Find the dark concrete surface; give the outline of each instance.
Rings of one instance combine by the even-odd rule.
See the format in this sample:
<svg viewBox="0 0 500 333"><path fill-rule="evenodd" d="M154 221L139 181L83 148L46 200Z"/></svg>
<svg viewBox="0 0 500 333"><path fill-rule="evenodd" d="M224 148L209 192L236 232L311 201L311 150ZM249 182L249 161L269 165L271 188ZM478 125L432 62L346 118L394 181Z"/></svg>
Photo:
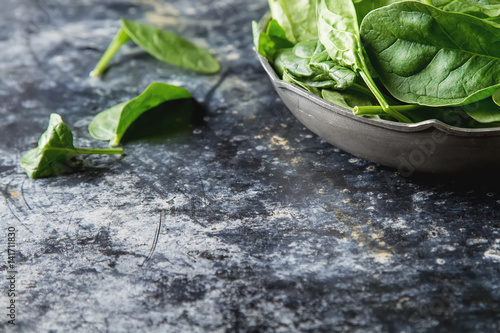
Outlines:
<svg viewBox="0 0 500 333"><path fill-rule="evenodd" d="M268 2L235 0L212 1L96 0L2 0L0 14L0 238L4 276L0 291L0 332L444 332L499 332L500 328L500 205L499 180L496 174L449 176L416 175L406 179L397 172L345 154L312 134L293 118L278 98L252 51L251 20L262 17ZM70 175L30 181L18 166L22 153L35 146L52 112L60 113L75 135L76 146L106 148L106 143L93 140L85 129L96 113L142 92L153 80L180 85L190 90L199 104L197 111L173 115L176 126L169 133L155 138L129 137L123 145L126 157L82 156L75 160ZM119 27L120 16L148 22L176 32L215 52L224 69L217 75L205 76L158 62L130 43L115 57L108 72L99 80L87 76ZM9 296L7 237L8 227L16 229L15 298ZM16 326L7 325L9 300L16 300Z"/></svg>

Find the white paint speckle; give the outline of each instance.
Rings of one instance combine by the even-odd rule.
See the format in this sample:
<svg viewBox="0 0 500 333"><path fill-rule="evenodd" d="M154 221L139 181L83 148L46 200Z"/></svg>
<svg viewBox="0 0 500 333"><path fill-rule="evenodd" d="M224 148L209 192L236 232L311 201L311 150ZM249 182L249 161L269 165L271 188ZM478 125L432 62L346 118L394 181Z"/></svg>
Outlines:
<svg viewBox="0 0 500 333"><path fill-rule="evenodd" d="M489 249L484 252L484 258L492 260L496 262L500 262L500 239L496 239L494 243Z"/></svg>
<svg viewBox="0 0 500 333"><path fill-rule="evenodd" d="M418 192L412 196L413 201L416 202L421 202L427 200L429 197L430 196L434 194L433 192Z"/></svg>
<svg viewBox="0 0 500 333"><path fill-rule="evenodd" d="M39 103L37 101L33 100L26 100L22 102L22 106L27 109L31 109L35 108L39 106Z"/></svg>
<svg viewBox="0 0 500 333"><path fill-rule="evenodd" d="M484 244L488 243L488 240L483 238L476 238L472 239L467 239L466 244L468 245L466 246L471 246Z"/></svg>

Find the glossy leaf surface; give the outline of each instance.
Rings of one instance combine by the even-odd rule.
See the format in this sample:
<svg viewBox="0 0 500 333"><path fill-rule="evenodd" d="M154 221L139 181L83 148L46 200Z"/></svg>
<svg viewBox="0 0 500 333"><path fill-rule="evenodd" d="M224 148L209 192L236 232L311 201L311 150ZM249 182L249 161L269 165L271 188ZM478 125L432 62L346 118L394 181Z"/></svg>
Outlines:
<svg viewBox="0 0 500 333"><path fill-rule="evenodd" d="M135 98L117 105L98 114L89 125L89 131L92 136L99 140L109 141L111 147L117 146L128 128L141 114L167 101L187 98L191 98L191 94L184 88L162 83L156 82L148 86L144 92Z"/></svg>
<svg viewBox="0 0 500 333"><path fill-rule="evenodd" d="M286 71L288 71L288 75L301 81L307 85L317 88L331 88L339 90L343 90L353 85L357 76L351 69L341 66L332 61L322 44L316 39L311 40L298 43L293 48L285 49L278 51L275 60L275 67L281 76Z"/></svg>
<svg viewBox="0 0 500 333"><path fill-rule="evenodd" d="M252 27L254 42L254 46L259 53L272 63L275 55L278 50L285 48L289 48L293 47L293 43L290 42L287 38L285 32L276 20L271 20L268 26L266 33L262 32L259 24L255 21L252 22Z"/></svg>
<svg viewBox="0 0 500 333"><path fill-rule="evenodd" d="M269 5L273 19L275 19L284 30L288 40L294 43L308 40L317 37L316 10L316 1L306 0L269 0Z"/></svg>
<svg viewBox="0 0 500 333"><path fill-rule="evenodd" d="M351 69L356 73L360 75L379 103L385 112L399 121L409 123L411 120L391 108L375 83L371 74L369 67L365 58L364 49L361 43L361 39L359 30L356 10L352 1L336 0L318 0L317 5L317 15L319 39L334 62Z"/></svg>
<svg viewBox="0 0 500 333"><path fill-rule="evenodd" d="M496 0L423 0L420 2L426 3L442 10L452 12L461 12L480 17L495 17L500 15L500 1Z"/></svg>
<svg viewBox="0 0 500 333"><path fill-rule="evenodd" d="M123 154L123 149L93 149L75 148L73 144L73 136L70 129L62 120L58 114L53 113L50 117L48 128L41 136L38 142L38 146L23 155L20 162L22 168L27 173L29 177L34 178L53 176L58 174L63 170L62 165L75 156L81 154Z"/></svg>
<svg viewBox="0 0 500 333"><path fill-rule="evenodd" d="M102 74L113 57L119 50L122 45L132 39L138 45L148 53L160 60L183 68L206 74L214 74L220 70L220 65L216 59L206 50L193 44L185 39L170 32L152 26L139 23L135 21L122 19L122 26L90 75L94 77Z"/></svg>
<svg viewBox="0 0 500 333"><path fill-rule="evenodd" d="M185 39L170 32L152 26L139 23L135 21L122 19L122 26L132 40L138 45L150 54L160 60L177 66L202 73L211 74L218 72L220 70L220 66L216 59L206 50L193 44Z"/></svg>
<svg viewBox="0 0 500 333"><path fill-rule="evenodd" d="M489 97L500 85L500 29L484 21L469 15L441 11L431 6L411 1L404 1L372 11L365 18L361 26L361 33L364 39L369 56L382 81L391 94L403 102L431 106L464 105Z"/></svg>

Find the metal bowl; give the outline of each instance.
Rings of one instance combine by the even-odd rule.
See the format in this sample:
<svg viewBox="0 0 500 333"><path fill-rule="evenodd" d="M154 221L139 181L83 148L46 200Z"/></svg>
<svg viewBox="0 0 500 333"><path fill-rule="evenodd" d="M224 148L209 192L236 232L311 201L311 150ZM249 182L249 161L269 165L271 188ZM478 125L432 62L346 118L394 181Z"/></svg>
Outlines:
<svg viewBox="0 0 500 333"><path fill-rule="evenodd" d="M416 172L437 173L467 173L500 167L500 128L472 129L451 126L436 120L429 120L417 123L407 124L356 116L350 110L333 104L293 84L281 80L276 74L272 66L264 57L256 53L278 94L295 117L310 130L331 144L355 156L386 166L397 168L403 176L408 176Z"/></svg>

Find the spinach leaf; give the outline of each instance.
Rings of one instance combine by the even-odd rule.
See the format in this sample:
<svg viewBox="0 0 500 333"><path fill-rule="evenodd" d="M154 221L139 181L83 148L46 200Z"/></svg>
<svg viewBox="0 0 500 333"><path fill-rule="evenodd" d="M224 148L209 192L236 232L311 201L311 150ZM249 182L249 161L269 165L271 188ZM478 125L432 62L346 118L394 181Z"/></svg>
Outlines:
<svg viewBox="0 0 500 333"><path fill-rule="evenodd" d="M273 19L275 19L284 30L288 39L295 44L295 43L311 39L317 37L316 10L316 1L308 0L269 0L269 5Z"/></svg>
<svg viewBox="0 0 500 333"><path fill-rule="evenodd" d="M90 74L90 76L100 76L105 70L107 65L122 45L132 39L138 45L151 55L160 60L174 65L180 67L207 74L212 74L220 71L220 66L216 59L206 50L200 47L196 46L190 42L170 32L129 20L121 19L122 26L119 31L99 61L95 68Z"/></svg>
<svg viewBox="0 0 500 333"><path fill-rule="evenodd" d="M493 93L492 98L492 99L497 106L500 106L500 89L498 89Z"/></svg>
<svg viewBox="0 0 500 333"><path fill-rule="evenodd" d="M358 23L361 23L364 17L371 11L378 8L394 3L399 1L401 0L353 0L354 5L356 10Z"/></svg>
<svg viewBox="0 0 500 333"><path fill-rule="evenodd" d="M421 0L421 2L426 3L444 11L465 13L482 18L487 17L496 17L500 15L500 2L497 0Z"/></svg>
<svg viewBox="0 0 500 333"><path fill-rule="evenodd" d="M361 41L358 24L356 11L352 1L338 0L318 0L317 5L317 10L318 32L320 41L325 47L332 60L344 67L350 68L356 73L360 75L379 103L385 112L399 121L409 123L411 120L391 108L373 80L364 54L364 50Z"/></svg>
<svg viewBox="0 0 500 333"><path fill-rule="evenodd" d="M308 86L312 86L316 88L329 88L343 90L353 85L357 76L351 69L342 66L332 61L324 47L317 38L305 41L296 44L293 48L279 50L274 61L275 68L280 76L287 70L287 77L295 79L292 81L301 81Z"/></svg>
<svg viewBox="0 0 500 333"><path fill-rule="evenodd" d="M62 165L69 160L79 154L123 154L123 149L95 149L75 148L73 144L73 137L70 129L62 120L59 114L52 113L50 117L48 128L40 137L37 147L29 151L23 155L20 161L20 165L30 178L36 178L52 176L59 174L63 170Z"/></svg>
<svg viewBox="0 0 500 333"><path fill-rule="evenodd" d="M141 114L167 101L180 99L191 98L191 94L184 88L163 83L155 82L148 86L144 92L135 98L117 105L99 113L92 121L89 126L89 131L92 136L99 140L110 140L109 145L113 147L117 146L128 128Z"/></svg>
<svg viewBox="0 0 500 333"><path fill-rule="evenodd" d="M356 107L363 106L372 106L377 105L379 109L381 109L377 101L371 93L367 94L351 88L344 91L322 90L322 97L326 100L332 103L350 110L354 110ZM375 114L377 115L384 114L384 112L380 113Z"/></svg>
<svg viewBox="0 0 500 333"><path fill-rule="evenodd" d="M369 56L383 83L392 95L403 102L430 106L463 105L478 101L492 95L495 90L500 87L500 29L475 17L459 13L445 12L428 5L412 1L404 1L372 11L366 16L361 25L361 31Z"/></svg>
<svg viewBox="0 0 500 333"><path fill-rule="evenodd" d="M483 100L477 102L462 106L462 109L471 117L475 120L480 123L487 123L500 122L500 107L495 102L496 98L500 97L495 95L498 95L498 89L493 96L493 98L487 98Z"/></svg>
<svg viewBox="0 0 500 333"><path fill-rule="evenodd" d="M285 32L276 20L271 20L267 28L267 32L263 33L258 23L255 21L252 22L252 28L254 41L254 45L257 51L262 55L270 62L272 63L275 55L278 50L284 48L288 48L293 47L293 43L290 42L286 37Z"/></svg>
<svg viewBox="0 0 500 333"><path fill-rule="evenodd" d="M270 37L275 44L276 44L276 49L293 47L293 43L287 39L286 34L284 30L279 24L276 20L271 20L268 25L266 34Z"/></svg>
<svg viewBox="0 0 500 333"><path fill-rule="evenodd" d="M320 97L321 97L321 92L320 87L316 84L311 84L314 82L304 82L303 78L300 78L296 77L287 70L285 70L282 77L283 81L287 82L292 83Z"/></svg>
<svg viewBox="0 0 500 333"><path fill-rule="evenodd" d="M298 76L305 77L313 75L313 70L309 66L310 61L316 49L318 43L317 40L310 40L297 43L293 48L283 49L278 51L274 60L274 65L279 75L283 75L284 70L286 69Z"/></svg>

